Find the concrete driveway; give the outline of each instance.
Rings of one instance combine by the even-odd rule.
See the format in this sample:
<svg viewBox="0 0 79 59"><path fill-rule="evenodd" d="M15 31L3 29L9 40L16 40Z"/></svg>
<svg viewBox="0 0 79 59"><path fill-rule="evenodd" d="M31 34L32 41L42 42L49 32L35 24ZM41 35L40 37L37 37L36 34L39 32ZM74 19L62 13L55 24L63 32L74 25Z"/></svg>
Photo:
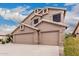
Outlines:
<svg viewBox="0 0 79 59"><path fill-rule="evenodd" d="M2 45L4 44L0 44L0 56L59 56L59 47L58 46L54 46L42 45L35 45L21 44L6 44Z"/></svg>

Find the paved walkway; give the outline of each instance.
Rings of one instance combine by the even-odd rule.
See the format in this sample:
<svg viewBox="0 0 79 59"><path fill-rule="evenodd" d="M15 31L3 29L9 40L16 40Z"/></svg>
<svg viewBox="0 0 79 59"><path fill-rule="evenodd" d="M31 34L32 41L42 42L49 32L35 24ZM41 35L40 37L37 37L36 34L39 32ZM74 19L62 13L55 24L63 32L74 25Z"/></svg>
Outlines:
<svg viewBox="0 0 79 59"><path fill-rule="evenodd" d="M3 44L5 45L0 44L0 57L1 55L6 56L58 56L59 54L59 47L58 46L54 46L42 45L33 45L19 44Z"/></svg>

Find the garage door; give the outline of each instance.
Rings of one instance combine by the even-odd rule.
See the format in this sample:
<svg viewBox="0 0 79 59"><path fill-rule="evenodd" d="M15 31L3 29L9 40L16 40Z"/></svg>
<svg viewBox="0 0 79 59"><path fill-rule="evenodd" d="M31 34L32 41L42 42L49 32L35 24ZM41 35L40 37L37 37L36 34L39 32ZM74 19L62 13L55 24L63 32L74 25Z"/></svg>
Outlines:
<svg viewBox="0 0 79 59"><path fill-rule="evenodd" d="M41 32L41 36L40 43L41 44L54 45L58 45L59 36L59 32L57 31L52 31L48 32Z"/></svg>
<svg viewBox="0 0 79 59"><path fill-rule="evenodd" d="M14 41L15 39L15 43L19 43L28 44L33 44L33 38L34 40L33 36L34 38L33 33L28 33L26 34L18 34L13 37L15 37Z"/></svg>

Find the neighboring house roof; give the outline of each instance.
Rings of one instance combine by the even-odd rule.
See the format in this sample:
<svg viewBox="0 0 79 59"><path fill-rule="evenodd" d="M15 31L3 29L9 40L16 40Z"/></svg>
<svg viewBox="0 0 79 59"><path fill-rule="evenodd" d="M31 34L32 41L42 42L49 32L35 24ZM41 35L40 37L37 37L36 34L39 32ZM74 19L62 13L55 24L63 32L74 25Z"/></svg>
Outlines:
<svg viewBox="0 0 79 59"><path fill-rule="evenodd" d="M64 24L56 22L52 22L48 20L44 19L43 19L39 21L40 22L35 25L35 26L39 25L41 22L45 22L53 24L64 27L67 27L66 24Z"/></svg>
<svg viewBox="0 0 79 59"><path fill-rule="evenodd" d="M34 27L27 24L22 23L21 25L25 25L25 26L35 30L39 30L39 29ZM11 33L12 35L20 26L20 25Z"/></svg>
<svg viewBox="0 0 79 59"><path fill-rule="evenodd" d="M79 25L79 22L78 22L72 34L76 34L75 33Z"/></svg>

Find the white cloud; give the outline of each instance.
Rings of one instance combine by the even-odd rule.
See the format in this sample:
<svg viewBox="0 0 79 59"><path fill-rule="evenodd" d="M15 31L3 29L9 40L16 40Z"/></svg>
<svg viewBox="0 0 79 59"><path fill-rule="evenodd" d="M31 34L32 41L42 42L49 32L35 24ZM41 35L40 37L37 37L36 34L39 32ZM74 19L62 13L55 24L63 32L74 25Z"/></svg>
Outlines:
<svg viewBox="0 0 79 59"><path fill-rule="evenodd" d="M31 7L29 6L24 7L26 6L19 6L19 7L11 9L0 8L0 16L4 18L6 20L13 20L19 22L21 22L26 16L26 15L22 15L23 13L27 11L27 13L26 14L30 13L29 12L29 10L27 10Z"/></svg>
<svg viewBox="0 0 79 59"><path fill-rule="evenodd" d="M79 20L79 4L77 4L74 6L73 7L71 11L67 11L65 19L65 23L69 26L67 30L65 31L69 32L73 32L73 30L78 22Z"/></svg>
<svg viewBox="0 0 79 59"><path fill-rule="evenodd" d="M4 24L5 25L0 25L0 35L3 35L11 33L17 26L12 26Z"/></svg>

